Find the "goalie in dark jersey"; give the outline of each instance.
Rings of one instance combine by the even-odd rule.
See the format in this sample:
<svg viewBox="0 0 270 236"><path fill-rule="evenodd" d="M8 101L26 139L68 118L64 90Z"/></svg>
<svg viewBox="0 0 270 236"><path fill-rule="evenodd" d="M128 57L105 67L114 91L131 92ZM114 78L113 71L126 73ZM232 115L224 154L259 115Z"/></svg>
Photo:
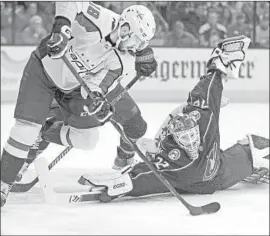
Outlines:
<svg viewBox="0 0 270 236"><path fill-rule="evenodd" d="M269 140L255 135L250 135L224 151L220 147L219 118L222 93L223 89L222 78L227 76L237 78L240 66L243 61L250 42L249 38L242 36L224 40L213 51L207 65L207 74L201 77L197 84L189 94L186 104L177 107L163 123L154 140L143 138L137 141L138 145L152 163L173 186L180 192L200 194L209 194L219 190L226 189L243 180L269 183L269 158ZM103 175L84 175L80 178L79 183L91 186L93 192L98 185L99 190L102 186L111 200L120 196L141 196L168 192L168 190L149 169L145 163L138 163L134 166L129 166L116 173Z"/></svg>

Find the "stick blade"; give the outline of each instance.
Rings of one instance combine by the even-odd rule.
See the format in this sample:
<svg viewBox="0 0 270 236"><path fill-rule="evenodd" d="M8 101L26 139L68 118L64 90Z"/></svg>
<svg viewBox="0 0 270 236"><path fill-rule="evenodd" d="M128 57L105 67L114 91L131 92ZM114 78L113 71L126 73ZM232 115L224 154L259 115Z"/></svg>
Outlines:
<svg viewBox="0 0 270 236"><path fill-rule="evenodd" d="M210 214L218 212L220 210L221 206L218 202L214 202L209 204L208 204L201 207L192 207L190 210L190 214L194 216L205 214Z"/></svg>

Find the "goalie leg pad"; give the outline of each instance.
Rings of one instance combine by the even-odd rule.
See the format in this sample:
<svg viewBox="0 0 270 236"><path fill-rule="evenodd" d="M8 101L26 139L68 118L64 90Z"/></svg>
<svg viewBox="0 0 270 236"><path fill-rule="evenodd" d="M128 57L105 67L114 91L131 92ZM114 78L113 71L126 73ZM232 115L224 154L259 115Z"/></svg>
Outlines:
<svg viewBox="0 0 270 236"><path fill-rule="evenodd" d="M111 197L123 195L129 192L133 189L133 185L132 180L129 174L131 170L131 166L127 166L121 170L113 173L92 175L86 174L81 177L78 182L81 184L88 185L91 187L91 191L100 190L101 188L105 190L108 196L112 196Z"/></svg>

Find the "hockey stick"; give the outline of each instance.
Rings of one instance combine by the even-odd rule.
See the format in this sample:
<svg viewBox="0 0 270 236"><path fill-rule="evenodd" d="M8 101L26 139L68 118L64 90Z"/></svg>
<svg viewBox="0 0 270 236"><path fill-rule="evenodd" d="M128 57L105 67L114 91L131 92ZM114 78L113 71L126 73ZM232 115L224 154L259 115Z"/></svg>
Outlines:
<svg viewBox="0 0 270 236"><path fill-rule="evenodd" d="M125 137L126 139L132 147L148 167L156 176L168 189L178 200L180 200L183 205L189 210L190 214L194 216L204 214L208 214L217 212L220 208L220 204L218 202L214 202L206 205L197 207L191 205L181 197L181 196L176 190L169 182L153 165L145 156L140 150L136 144L136 143L132 142L124 133L122 129L118 123L112 119L109 119L111 123L121 136ZM94 99L93 95L90 89L76 71L64 54L63 59L63 60L74 76L92 99Z"/></svg>
<svg viewBox="0 0 270 236"><path fill-rule="evenodd" d="M43 194L47 203L52 204L61 204L76 203L94 201L98 201L99 197L102 192L101 191L97 191L93 193L89 192L84 192L68 194L63 193L59 194L55 192L51 183L53 182L51 175L49 174L49 170L46 159L42 157L38 157L34 163L36 171L37 170L39 182L42 189Z"/></svg>
<svg viewBox="0 0 270 236"><path fill-rule="evenodd" d="M34 180L29 183L15 183L11 189L11 192L26 192L30 190L39 180L39 179L37 176ZM49 164L48 169L51 170L66 154L73 148L70 146L68 147L66 147L53 161Z"/></svg>
<svg viewBox="0 0 270 236"><path fill-rule="evenodd" d="M38 181L38 177L37 176L34 180L29 183L15 183L12 188L11 191L12 192L26 192L30 190ZM129 91L129 90L137 81L141 76L140 75L136 75L126 86L122 92L110 103L114 105ZM57 164L72 148L73 147L67 147L51 162L49 166L49 170Z"/></svg>

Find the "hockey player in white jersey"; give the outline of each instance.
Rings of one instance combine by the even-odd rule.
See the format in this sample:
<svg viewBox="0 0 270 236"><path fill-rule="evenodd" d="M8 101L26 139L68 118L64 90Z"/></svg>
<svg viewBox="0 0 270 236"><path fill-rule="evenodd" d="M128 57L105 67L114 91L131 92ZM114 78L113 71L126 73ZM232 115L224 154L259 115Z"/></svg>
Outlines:
<svg viewBox="0 0 270 236"><path fill-rule="evenodd" d="M46 148L50 141L65 146L72 146L76 148L88 150L94 148L98 140L98 132L96 127L103 125L113 115L115 120L122 125L126 135L131 139L135 141L146 133L147 125L141 115L139 108L129 94L125 94L114 106L114 113L112 113L112 107L100 98L105 95L109 103L123 91L123 87L117 81L119 77L128 73L125 67L126 62L131 63L138 74L148 76L155 71L157 64L153 54L153 50L149 47L149 41L153 38L155 31L155 21L151 12L145 6L137 5L126 8L120 16L111 11L91 2L56 2L56 14L51 34L42 40L40 44L32 54L24 70L21 82L14 115L15 122L10 132L10 136L3 149L1 160L1 207L5 204L9 192L27 157L34 159L39 152ZM114 165L119 168L131 163L134 153L131 147L121 138ZM65 65L61 59L63 55L67 57L75 69L81 76L95 95L95 100L90 99L87 94ZM49 115L53 99L57 100L63 115L62 119L52 118L45 122ZM87 107L87 113L94 116L85 115L85 107ZM38 145L32 145L37 141Z"/></svg>

